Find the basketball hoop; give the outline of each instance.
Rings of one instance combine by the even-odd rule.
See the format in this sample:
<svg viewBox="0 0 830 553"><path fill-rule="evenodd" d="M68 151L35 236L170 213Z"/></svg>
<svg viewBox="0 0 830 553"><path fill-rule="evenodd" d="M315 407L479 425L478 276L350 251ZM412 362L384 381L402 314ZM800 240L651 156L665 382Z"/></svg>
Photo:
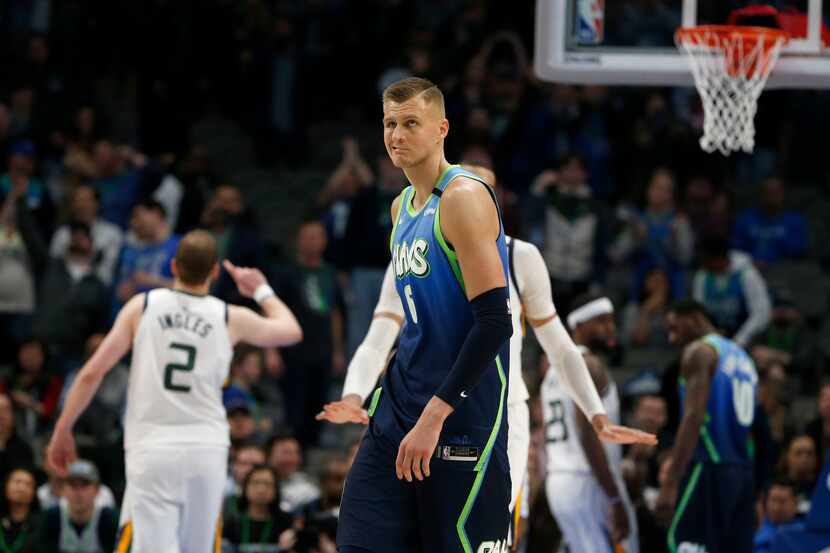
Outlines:
<svg viewBox="0 0 830 553"><path fill-rule="evenodd" d="M702 149L710 153L719 150L724 156L739 150L749 153L754 149L754 118L759 97L784 45L789 41L789 34L779 29L724 25L705 25L677 29L674 42L688 54L696 86L701 98L704 110L704 132L700 142Z"/></svg>

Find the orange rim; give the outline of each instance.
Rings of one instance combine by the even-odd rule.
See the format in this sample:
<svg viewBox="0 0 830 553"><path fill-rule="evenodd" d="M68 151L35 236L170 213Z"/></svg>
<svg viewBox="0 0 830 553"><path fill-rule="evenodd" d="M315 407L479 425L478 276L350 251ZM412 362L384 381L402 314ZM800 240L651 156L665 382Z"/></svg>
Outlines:
<svg viewBox="0 0 830 553"><path fill-rule="evenodd" d="M750 26L716 25L703 25L692 27L680 27L675 34L675 40L679 43L700 43L702 34L714 35L722 41L740 38L746 43L756 43L760 38L770 39L769 44L770 49L779 40L783 39L783 45L789 41L789 33L779 29Z"/></svg>

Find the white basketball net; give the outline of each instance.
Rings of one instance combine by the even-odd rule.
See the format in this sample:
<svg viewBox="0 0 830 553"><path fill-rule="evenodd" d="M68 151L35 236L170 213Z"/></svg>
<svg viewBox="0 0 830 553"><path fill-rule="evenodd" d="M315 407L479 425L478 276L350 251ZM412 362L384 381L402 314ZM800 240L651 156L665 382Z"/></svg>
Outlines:
<svg viewBox="0 0 830 553"><path fill-rule="evenodd" d="M726 32L716 27L702 26L677 32L676 41L688 54L696 86L701 98L704 110L704 132L700 142L702 149L710 153L719 150L724 156L739 150L749 153L754 149L754 119L760 94L787 38L785 34L761 31L750 36L740 32Z"/></svg>

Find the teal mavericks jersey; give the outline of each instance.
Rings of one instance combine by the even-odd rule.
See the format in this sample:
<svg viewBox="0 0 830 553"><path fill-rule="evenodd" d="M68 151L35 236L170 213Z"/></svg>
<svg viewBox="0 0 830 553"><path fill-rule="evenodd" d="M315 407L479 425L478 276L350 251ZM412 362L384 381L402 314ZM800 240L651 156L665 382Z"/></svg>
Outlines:
<svg viewBox="0 0 830 553"><path fill-rule="evenodd" d="M751 465L753 461L753 448L751 440L751 432L757 400L758 377L754 363L747 353L734 342L716 334L704 336L703 341L718 352L718 364L711 381L705 421L701 429L700 437L694 459L712 463L737 464ZM684 382L680 380L680 396L682 402L685 396Z"/></svg>
<svg viewBox="0 0 830 553"><path fill-rule="evenodd" d="M484 183L481 178L456 166L450 166L439 178L432 193L420 210L414 210L413 203L415 190L411 185L403 191L398 217L394 225L390 242L397 289L406 314L397 352L384 378L374 418L379 430L398 441L413 427L426 404L434 395L451 369L473 324L472 312L455 252L442 235L440 224L440 199L442 193L453 179L462 176ZM467 451L474 452L482 468L494 450L506 466L506 406L509 365L509 340L484 373L478 384L445 422L440 443L469 447ZM505 277L505 283L509 282L507 249L502 223L497 242Z"/></svg>

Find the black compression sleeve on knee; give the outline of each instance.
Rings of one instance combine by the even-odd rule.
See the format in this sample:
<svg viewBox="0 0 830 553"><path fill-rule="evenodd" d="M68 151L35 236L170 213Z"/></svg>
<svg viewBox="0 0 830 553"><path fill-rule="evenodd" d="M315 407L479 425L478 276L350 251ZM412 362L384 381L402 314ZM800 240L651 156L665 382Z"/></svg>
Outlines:
<svg viewBox="0 0 830 553"><path fill-rule="evenodd" d="M513 334L512 321L509 309L509 296L507 287L493 289L481 294L470 301L474 322L450 372L441 385L435 395L455 408L477 384L487 367L494 359L506 340Z"/></svg>

